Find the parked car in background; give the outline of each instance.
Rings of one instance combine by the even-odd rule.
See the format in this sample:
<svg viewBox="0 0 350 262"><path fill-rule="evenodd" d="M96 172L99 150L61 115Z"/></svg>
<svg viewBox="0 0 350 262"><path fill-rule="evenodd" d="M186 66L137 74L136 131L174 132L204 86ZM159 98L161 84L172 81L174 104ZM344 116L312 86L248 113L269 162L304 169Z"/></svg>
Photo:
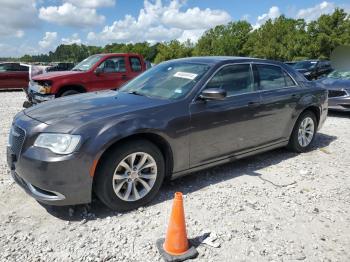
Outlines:
<svg viewBox="0 0 350 262"><path fill-rule="evenodd" d="M146 70L146 66L143 57L137 54L97 54L87 58L74 67L71 71L51 72L33 77L32 81L29 84L27 95L28 99L23 106L26 107L45 101L60 97L82 93L110 89L116 89L126 82L132 79Z"/></svg>
<svg viewBox="0 0 350 262"><path fill-rule="evenodd" d="M296 63L293 67L298 71L304 75L308 80L315 80L324 75L329 73L333 70L329 61L313 60L304 60L306 61L301 61Z"/></svg>
<svg viewBox="0 0 350 262"><path fill-rule="evenodd" d="M52 101L34 106L19 113L13 120L7 152L9 165L15 181L37 200L51 205L71 205L91 202L92 191L111 209L122 211L133 209L145 204L155 197L166 177L171 179L199 170L277 148L287 146L295 152L306 152L311 146L317 131L323 124L327 115L327 90L305 80L303 76L282 63L259 59L226 57L202 57L198 58L187 58L165 62L153 67L125 85L119 90L77 95L60 99L60 103Z"/></svg>
<svg viewBox="0 0 350 262"><path fill-rule="evenodd" d="M335 70L330 73L323 78L316 81L328 90L329 102L329 110L346 111L350 111L350 71L339 71Z"/></svg>
<svg viewBox="0 0 350 262"><path fill-rule="evenodd" d="M64 62L66 63L61 62L59 63L57 63L54 65L49 66L46 70L46 72L64 71L69 71L73 69L75 65L74 63L70 63Z"/></svg>
<svg viewBox="0 0 350 262"><path fill-rule="evenodd" d="M29 79L29 67L27 66L22 65L19 63L14 63L9 62L5 63L0 63L0 90L10 90L23 89L27 88Z"/></svg>

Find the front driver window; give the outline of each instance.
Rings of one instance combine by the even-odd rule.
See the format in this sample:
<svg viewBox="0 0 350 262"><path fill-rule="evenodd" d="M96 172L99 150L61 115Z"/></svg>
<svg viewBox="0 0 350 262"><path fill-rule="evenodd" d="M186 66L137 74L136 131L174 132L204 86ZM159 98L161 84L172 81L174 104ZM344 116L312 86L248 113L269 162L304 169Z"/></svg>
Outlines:
<svg viewBox="0 0 350 262"><path fill-rule="evenodd" d="M100 68L106 73L111 73L126 72L125 60L124 57L113 57L115 58L110 58L105 60L99 67Z"/></svg>
<svg viewBox="0 0 350 262"><path fill-rule="evenodd" d="M234 65L226 66L219 71L207 84L206 88L221 88L226 90L228 96L252 92L253 90L253 85L252 81L250 65L248 64L240 64Z"/></svg>

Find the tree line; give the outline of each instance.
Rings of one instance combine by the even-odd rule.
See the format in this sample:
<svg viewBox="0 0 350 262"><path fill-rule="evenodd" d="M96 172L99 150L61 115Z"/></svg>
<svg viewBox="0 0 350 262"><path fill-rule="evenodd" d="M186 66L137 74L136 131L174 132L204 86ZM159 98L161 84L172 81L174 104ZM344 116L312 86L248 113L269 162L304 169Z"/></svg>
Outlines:
<svg viewBox="0 0 350 262"><path fill-rule="evenodd" d="M146 60L156 63L171 59L194 56L216 55L231 56L246 56L284 61L295 61L305 59L329 59L331 53L338 45L350 45L350 14L348 14L342 9L336 9L332 14L322 15L316 20L308 23L303 19L296 19L288 18L283 15L273 20L269 20L259 28L253 29L252 25L246 21L231 22L225 25L220 25L206 31L196 43L192 43L191 41L181 42L177 40L153 44L147 42L131 44L117 43L109 44L103 47L72 44L73 45L61 45L57 47L55 51L47 54L35 55L25 55L18 60L25 62L78 62L93 54L102 53L122 53L129 52L138 53L144 56Z"/></svg>

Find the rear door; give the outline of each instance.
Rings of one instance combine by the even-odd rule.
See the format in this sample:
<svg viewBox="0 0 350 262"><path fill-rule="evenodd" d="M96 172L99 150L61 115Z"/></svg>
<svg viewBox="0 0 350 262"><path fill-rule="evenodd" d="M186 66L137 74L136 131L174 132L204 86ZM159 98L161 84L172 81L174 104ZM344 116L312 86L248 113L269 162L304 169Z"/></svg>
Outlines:
<svg viewBox="0 0 350 262"><path fill-rule="evenodd" d="M270 144L288 139L291 125L293 121L293 116L298 102L303 92L303 88L299 87L296 82L291 77L282 67L269 64L253 64L255 87L260 90L261 98L261 107L257 117L260 118L259 127L260 138L268 144Z"/></svg>
<svg viewBox="0 0 350 262"><path fill-rule="evenodd" d="M136 56L131 56L127 59L129 60L130 71L128 76L128 80L129 80L137 76L144 71L144 66L140 57Z"/></svg>
<svg viewBox="0 0 350 262"><path fill-rule="evenodd" d="M128 68L126 64L126 58L123 56L117 56L108 58L101 63L98 68L102 70L99 74L93 74L92 79L93 84L91 86L90 91L94 91L106 89L116 89L120 87L124 83L128 80Z"/></svg>

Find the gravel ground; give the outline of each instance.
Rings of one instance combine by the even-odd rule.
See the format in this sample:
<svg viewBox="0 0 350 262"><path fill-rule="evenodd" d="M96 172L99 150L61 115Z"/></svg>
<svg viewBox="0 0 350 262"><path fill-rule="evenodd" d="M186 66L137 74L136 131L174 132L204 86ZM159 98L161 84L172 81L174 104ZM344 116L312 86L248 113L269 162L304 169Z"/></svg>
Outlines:
<svg viewBox="0 0 350 262"><path fill-rule="evenodd" d="M215 233L218 237L219 249L202 244L198 248L199 254L198 261L350 261L350 175L350 115L342 114L332 114L315 140L314 147L310 152L298 155L281 149L211 169L165 184L156 200L147 207L123 214L108 211L97 199L90 205L70 207L50 207L41 205L23 192L11 179L6 163L5 150L10 123L15 113L20 110L25 95L20 92L0 92L0 108L1 130L0 137L0 261L157 261L161 260L154 242L159 238L164 237L174 192L181 190L184 194L187 228L189 237L198 239L207 232Z"/></svg>

